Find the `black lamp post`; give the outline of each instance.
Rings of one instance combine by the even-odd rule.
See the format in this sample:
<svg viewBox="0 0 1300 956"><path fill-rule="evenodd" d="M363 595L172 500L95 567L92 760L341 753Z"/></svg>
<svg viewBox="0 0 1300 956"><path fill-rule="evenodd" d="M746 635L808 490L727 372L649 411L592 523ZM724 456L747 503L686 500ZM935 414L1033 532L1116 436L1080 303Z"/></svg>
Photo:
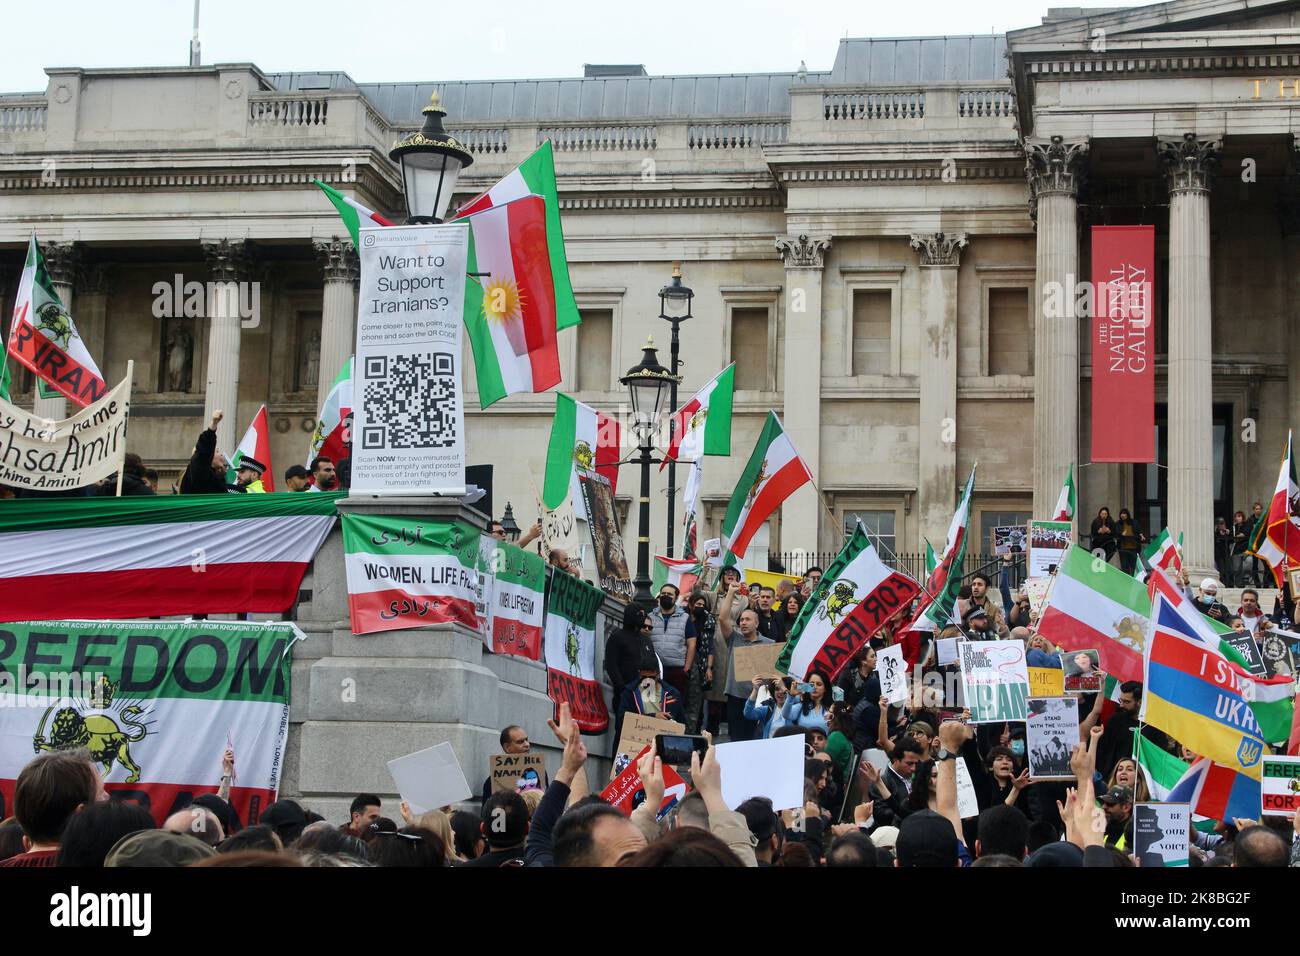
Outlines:
<svg viewBox="0 0 1300 956"><path fill-rule="evenodd" d="M670 369L673 380L670 385L669 408L669 438L671 444L676 424L674 416L678 406L677 386L679 381L679 328L681 323L692 318L693 292L690 288L682 285L680 262L674 262L671 282L660 290L661 307L660 318L671 322ZM670 461L668 467L666 556L672 557L674 553L675 521L676 461Z"/></svg>
<svg viewBox="0 0 1300 956"><path fill-rule="evenodd" d="M620 380L630 391L634 428L638 443L638 457L633 461L640 466L640 494L638 504L637 566L634 581L634 601L648 609L654 604L649 573L649 524L650 466L656 461L651 456L654 432L662 412L665 393L680 380L658 362L652 336L648 340L640 363L632 368Z"/></svg>
<svg viewBox="0 0 1300 956"><path fill-rule="evenodd" d="M513 542L517 542L521 535L521 530L514 517L511 503L507 502L503 516L500 523L509 541Z"/></svg>
<svg viewBox="0 0 1300 956"><path fill-rule="evenodd" d="M461 170L471 165L474 159L466 148L442 128L442 119L446 114L436 90L422 112L426 118L421 129L411 133L394 144L389 158L400 164L408 213L407 220L409 224L432 224L442 222Z"/></svg>

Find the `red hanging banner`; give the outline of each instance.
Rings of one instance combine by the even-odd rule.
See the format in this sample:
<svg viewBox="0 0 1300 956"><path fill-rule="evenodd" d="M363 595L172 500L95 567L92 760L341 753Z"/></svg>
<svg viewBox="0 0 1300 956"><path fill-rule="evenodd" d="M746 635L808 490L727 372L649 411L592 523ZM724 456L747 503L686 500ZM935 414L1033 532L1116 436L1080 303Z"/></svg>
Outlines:
<svg viewBox="0 0 1300 956"><path fill-rule="evenodd" d="M1154 225L1135 226L1092 226L1092 277L1094 293L1092 336L1092 424L1091 460L1097 462L1151 463L1155 461L1154 314Z"/></svg>

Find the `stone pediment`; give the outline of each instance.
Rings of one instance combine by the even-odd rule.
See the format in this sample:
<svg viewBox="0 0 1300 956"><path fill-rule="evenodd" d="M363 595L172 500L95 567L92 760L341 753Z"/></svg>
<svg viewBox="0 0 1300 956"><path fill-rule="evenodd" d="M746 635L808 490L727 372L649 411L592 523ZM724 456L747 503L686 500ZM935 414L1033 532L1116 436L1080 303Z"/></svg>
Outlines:
<svg viewBox="0 0 1300 956"><path fill-rule="evenodd" d="M1080 16L1052 20L1039 26L1008 32L1008 44L1013 55L1041 50L1069 48L1077 45L1086 51L1101 33L1109 43L1124 43L1145 39L1166 44L1190 34L1250 33L1257 30L1276 39L1277 34L1294 31L1300 42L1300 0L1171 0L1171 2L1100 11L1079 10Z"/></svg>

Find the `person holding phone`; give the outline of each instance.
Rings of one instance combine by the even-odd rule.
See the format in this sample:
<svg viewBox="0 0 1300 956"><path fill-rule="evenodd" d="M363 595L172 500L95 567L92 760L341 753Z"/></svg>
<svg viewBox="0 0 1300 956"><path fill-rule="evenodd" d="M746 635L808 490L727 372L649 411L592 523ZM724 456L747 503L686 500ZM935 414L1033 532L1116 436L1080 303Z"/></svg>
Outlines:
<svg viewBox="0 0 1300 956"><path fill-rule="evenodd" d="M784 719L781 712L788 697L785 681L789 678L756 676L752 679L753 691L745 703L743 716L748 720L756 721L759 729L755 739L770 739L777 730L784 726Z"/></svg>
<svg viewBox="0 0 1300 956"><path fill-rule="evenodd" d="M807 729L817 728L829 735L828 716L832 704L830 679L822 672L814 669L805 682L795 684L783 710L783 717L788 725Z"/></svg>

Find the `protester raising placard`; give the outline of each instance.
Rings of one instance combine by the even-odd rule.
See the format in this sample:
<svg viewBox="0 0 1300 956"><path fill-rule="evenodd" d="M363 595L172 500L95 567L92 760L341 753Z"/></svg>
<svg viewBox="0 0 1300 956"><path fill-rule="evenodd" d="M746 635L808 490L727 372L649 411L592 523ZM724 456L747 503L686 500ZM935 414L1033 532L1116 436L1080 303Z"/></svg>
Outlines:
<svg viewBox="0 0 1300 956"><path fill-rule="evenodd" d="M1074 775L1070 762L1072 748L1079 742L1078 705L1073 697L1029 698L1027 702L1026 733L1026 747L1031 779L1036 780L1072 780Z"/></svg>
<svg viewBox="0 0 1300 956"><path fill-rule="evenodd" d="M1005 641L959 641L958 656L966 703L970 710L972 723L1023 721L1026 717L1026 703L1029 687L1024 645L1019 640Z"/></svg>

